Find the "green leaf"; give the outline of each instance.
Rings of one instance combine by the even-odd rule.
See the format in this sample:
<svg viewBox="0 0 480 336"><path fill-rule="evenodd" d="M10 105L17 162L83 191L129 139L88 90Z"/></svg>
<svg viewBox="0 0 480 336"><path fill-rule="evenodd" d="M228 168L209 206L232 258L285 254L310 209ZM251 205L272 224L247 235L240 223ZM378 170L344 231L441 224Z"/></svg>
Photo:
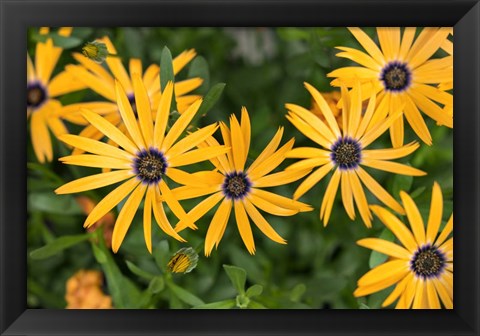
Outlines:
<svg viewBox="0 0 480 336"><path fill-rule="evenodd" d="M255 301L250 301L248 305L248 308L253 309L267 309L267 307L266 307L260 303Z"/></svg>
<svg viewBox="0 0 480 336"><path fill-rule="evenodd" d="M227 265L223 265L223 269L224 268L234 287L240 295L245 293L246 274L246 271L243 269L239 267Z"/></svg>
<svg viewBox="0 0 480 336"><path fill-rule="evenodd" d="M107 258L105 254L97 245L93 244L92 243L92 248L94 256L98 263L103 264L107 262Z"/></svg>
<svg viewBox="0 0 480 336"><path fill-rule="evenodd" d="M204 305L204 304L203 300L202 300L190 292L178 286L171 281L166 281L167 286L176 297L185 303L190 304L188 305L195 306Z"/></svg>
<svg viewBox="0 0 480 336"><path fill-rule="evenodd" d="M247 289L246 294L247 297L252 298L250 297L261 295L263 291L263 286L259 285L260 284L255 284Z"/></svg>
<svg viewBox="0 0 480 336"><path fill-rule="evenodd" d="M212 109L219 99L225 87L226 83L218 83L214 85L204 97L202 103L190 124L192 125L196 125L199 119L205 115L206 113Z"/></svg>
<svg viewBox="0 0 480 336"><path fill-rule="evenodd" d="M370 307L363 303L360 303L359 305L359 309L370 309Z"/></svg>
<svg viewBox="0 0 480 336"><path fill-rule="evenodd" d="M369 264L369 268L373 268L379 265L384 262L385 262L388 257L387 255L381 253L376 251L372 251L370 255ZM394 235L389 229L385 228L382 232L378 238L392 242L394 241L395 237Z"/></svg>
<svg viewBox="0 0 480 336"><path fill-rule="evenodd" d="M236 299L236 303L237 307L243 309L247 308L250 303L250 299L246 296L242 294L238 295L237 295Z"/></svg>
<svg viewBox="0 0 480 336"><path fill-rule="evenodd" d="M170 81L175 84L175 80L172 60L172 56L170 50L165 46L162 52L161 60L160 65L160 77L161 91L163 92L168 82ZM175 91L172 96L172 103L170 111L176 110L176 106Z"/></svg>
<svg viewBox="0 0 480 336"><path fill-rule="evenodd" d="M220 97L224 89L226 84L224 83L217 83L212 87L204 98L202 103L197 113L197 114L201 116L204 115L216 104Z"/></svg>
<svg viewBox="0 0 480 336"><path fill-rule="evenodd" d="M50 243L40 248L35 250L30 253L30 257L35 260L45 259L54 255L62 251L88 239L91 236L87 234L81 234L83 235L78 235L64 236L56 239Z"/></svg>
<svg viewBox="0 0 480 336"><path fill-rule="evenodd" d="M54 45L60 47L64 49L68 49L76 47L82 44L82 39L74 36L61 36L56 33L51 33L47 34L33 34L32 39L38 42L46 42L48 38L52 39Z"/></svg>
<svg viewBox="0 0 480 336"><path fill-rule="evenodd" d="M193 309L228 309L232 308L236 306L236 302L234 299L231 299L227 300L209 303L193 307Z"/></svg>
<svg viewBox="0 0 480 336"><path fill-rule="evenodd" d="M134 274L140 277L145 279L150 280L154 279L156 276L157 275L148 272L141 269L130 261L126 260L126 263L129 270Z"/></svg>
<svg viewBox="0 0 480 336"><path fill-rule="evenodd" d="M159 276L155 276L150 282L148 287L148 291L153 294L156 294L160 292L164 289L165 285L165 283L163 277Z"/></svg>
<svg viewBox="0 0 480 336"><path fill-rule="evenodd" d="M50 191L49 192L37 193L33 193L28 196L28 209L31 211L38 211L56 214L69 215L84 215L83 211L73 196L69 195L58 195Z"/></svg>
<svg viewBox="0 0 480 336"><path fill-rule="evenodd" d="M203 81L202 85L197 89L200 94L204 94L209 86L210 82L210 76L209 67L207 61L201 56L197 56L192 62L189 68L188 78L193 78L198 77L204 80Z"/></svg>

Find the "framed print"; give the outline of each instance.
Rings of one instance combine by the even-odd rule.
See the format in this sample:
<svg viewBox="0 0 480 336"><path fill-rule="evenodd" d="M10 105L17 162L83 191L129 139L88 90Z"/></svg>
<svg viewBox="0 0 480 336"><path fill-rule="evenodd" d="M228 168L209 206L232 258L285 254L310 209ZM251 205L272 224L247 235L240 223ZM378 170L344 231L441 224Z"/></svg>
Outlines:
<svg viewBox="0 0 480 336"><path fill-rule="evenodd" d="M478 335L479 271L479 138L480 6L477 1L227 1L24 1L0 0L1 217L0 328L1 335L121 335L242 334L275 335L356 335L411 334Z"/></svg>

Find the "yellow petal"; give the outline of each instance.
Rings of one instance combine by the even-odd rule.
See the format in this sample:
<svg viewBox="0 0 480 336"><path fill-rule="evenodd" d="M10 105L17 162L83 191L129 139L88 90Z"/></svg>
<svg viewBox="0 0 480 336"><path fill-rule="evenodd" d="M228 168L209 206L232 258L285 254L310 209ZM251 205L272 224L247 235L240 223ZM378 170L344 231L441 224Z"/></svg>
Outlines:
<svg viewBox="0 0 480 336"><path fill-rule="evenodd" d="M283 208L272 203L254 194L250 194L247 198L257 207L262 210L268 213L278 216L290 216L295 214L299 212L298 211L297 209L293 209Z"/></svg>
<svg viewBox="0 0 480 336"><path fill-rule="evenodd" d="M240 125L241 123L241 128L244 140L246 155L248 158L249 147L250 149L251 127L250 120L248 112L246 108L247 107L242 107L241 116L241 120Z"/></svg>
<svg viewBox="0 0 480 336"><path fill-rule="evenodd" d="M72 53L73 58L76 60L88 70L93 73L96 77L98 77L103 81L107 83L113 88L114 86L114 79L111 75L108 70L101 65L86 57L83 54L79 53Z"/></svg>
<svg viewBox="0 0 480 336"><path fill-rule="evenodd" d="M99 115L88 110L82 110L82 116L96 128L101 132L106 135L117 144L134 155L139 151L139 148L122 132L115 126Z"/></svg>
<svg viewBox="0 0 480 336"><path fill-rule="evenodd" d="M37 158L40 163L44 163L46 161L51 161L53 157L53 152L49 132L47 126L47 114L41 110L44 109L49 109L48 102L38 110L33 113L31 119L31 138L34 151Z"/></svg>
<svg viewBox="0 0 480 336"><path fill-rule="evenodd" d="M419 147L418 143L414 141L408 144L398 148L379 149L367 150L362 150L362 156L365 158L380 160L389 160L401 158L409 155L415 151Z"/></svg>
<svg viewBox="0 0 480 336"><path fill-rule="evenodd" d="M249 176L253 181L269 173L282 163L284 161L286 153L290 151L294 144L294 139L291 139L284 145L264 161L260 163L256 166L254 168L250 167L247 171Z"/></svg>
<svg viewBox="0 0 480 336"><path fill-rule="evenodd" d="M346 134L352 136L356 134L360 123L362 112L362 103L361 94L362 96L360 82L357 80L355 80L354 90L351 91L351 95L350 110L348 117L348 126Z"/></svg>
<svg viewBox="0 0 480 336"><path fill-rule="evenodd" d="M286 171L297 171L310 170L315 167L320 166L322 166L329 163L333 163L331 158L325 158L319 157L321 158L313 158L309 159L301 160L287 167L286 166Z"/></svg>
<svg viewBox="0 0 480 336"><path fill-rule="evenodd" d="M171 127L162 144L161 147L164 151L168 151L188 126L191 121L197 112L202 102L201 98L193 104L176 120L175 124Z"/></svg>
<svg viewBox="0 0 480 336"><path fill-rule="evenodd" d="M355 202L359 211L361 217L367 227L370 228L371 226L371 222L372 216L368 206L369 206L364 192L359 179L356 173L352 172L352 173L348 175L350 180L350 184L352 189Z"/></svg>
<svg viewBox="0 0 480 336"><path fill-rule="evenodd" d="M327 103L321 94L312 86L304 81L305 86L312 96L322 112L328 124L330 129L335 137L336 138L340 137L341 133L334 115Z"/></svg>
<svg viewBox="0 0 480 336"><path fill-rule="evenodd" d="M66 65L65 70L71 74L80 81L84 83L88 87L100 95L109 100L115 102L116 98L114 87L110 83L106 82L100 78L91 73L83 67L75 65Z"/></svg>
<svg viewBox="0 0 480 336"><path fill-rule="evenodd" d="M452 231L453 229L453 212L447 223L443 229L441 233L436 240L435 243L436 246L440 246L448 237Z"/></svg>
<svg viewBox="0 0 480 336"><path fill-rule="evenodd" d="M421 246L426 243L425 238L425 229L423 220L421 215L414 201L408 194L401 190L400 195L403 203L405 207L406 214L410 224L413 233L418 245Z"/></svg>
<svg viewBox="0 0 480 336"><path fill-rule="evenodd" d="M332 132L319 118L310 111L300 106L293 104L285 104L286 108L298 117L312 128L322 135L329 143L333 143L336 139L335 135Z"/></svg>
<svg viewBox="0 0 480 336"><path fill-rule="evenodd" d="M417 250L418 246L413 235L403 223L396 217L388 211L380 206L373 205L369 207L379 218L382 222L399 240L406 249L411 253L413 253Z"/></svg>
<svg viewBox="0 0 480 336"><path fill-rule="evenodd" d="M95 223L111 210L127 196L133 189L137 187L140 182L135 176L129 180L123 183L112 191L100 201L90 213L83 224L86 229Z"/></svg>
<svg viewBox="0 0 480 336"><path fill-rule="evenodd" d="M152 246L151 229L152 201L153 197L152 195L154 191L152 191L152 188L148 188L146 194L144 206L143 220L143 224L144 238L146 245L146 246L151 255L152 252Z"/></svg>
<svg viewBox="0 0 480 336"><path fill-rule="evenodd" d="M292 200L292 199L285 197L263 190L255 188L252 188L251 193L280 207L288 209L297 209L301 212L311 211L312 207L304 203Z"/></svg>
<svg viewBox="0 0 480 336"><path fill-rule="evenodd" d="M224 180L224 176L217 172L213 171L192 173L188 173L183 171L169 166L167 176L177 183L182 185L198 187L205 187L215 185L221 185Z"/></svg>
<svg viewBox="0 0 480 336"><path fill-rule="evenodd" d="M74 155L63 157L59 159L62 163L73 165L90 167L99 168L124 169L132 169L132 162L127 160L98 155L82 154L84 155Z"/></svg>
<svg viewBox="0 0 480 336"><path fill-rule="evenodd" d="M229 171L231 170L228 161L227 155L221 155L217 157L210 160L217 170L223 174L226 174L228 170ZM205 141L204 143L201 143L196 146L199 148L204 148L210 146L218 146L220 145L218 141L214 138L212 137L208 137Z"/></svg>
<svg viewBox="0 0 480 336"><path fill-rule="evenodd" d="M405 278L405 272L397 272L390 275L386 275L382 280L373 283L369 285L363 285L358 287L353 294L356 297L368 295L382 290L393 285L401 280Z"/></svg>
<svg viewBox="0 0 480 336"><path fill-rule="evenodd" d="M139 127L131 105L123 87L122 86L119 81L115 81L115 88L117 100L119 111L122 117L123 122L127 129L130 136L139 148L147 148L146 144L144 141L141 131Z"/></svg>
<svg viewBox="0 0 480 336"><path fill-rule="evenodd" d="M57 138L62 135L68 133L68 130L63 122L57 117L50 117L46 120L48 126L53 133Z"/></svg>
<svg viewBox="0 0 480 336"><path fill-rule="evenodd" d="M213 193L218 191L222 189L220 185L212 185L214 186L210 186L206 187L207 186L200 187L184 186L173 189L172 192L177 200L182 200L194 198L199 197Z"/></svg>
<svg viewBox="0 0 480 336"><path fill-rule="evenodd" d="M182 96L196 89L202 85L203 81L201 78L192 78L184 80L176 82L175 81L174 88L175 94L177 97Z"/></svg>
<svg viewBox="0 0 480 336"><path fill-rule="evenodd" d="M395 288L385 300L382 304L382 307L386 307L388 306L396 300L405 290L408 284L413 281L413 274L410 272L397 284Z"/></svg>
<svg viewBox="0 0 480 336"><path fill-rule="evenodd" d="M383 55L379 48L378 47L372 40L361 28L355 27L348 27L349 30L354 36L357 40L373 59L382 64L382 65L385 64L385 60Z"/></svg>
<svg viewBox="0 0 480 336"><path fill-rule="evenodd" d="M405 61L408 52L412 44L416 31L416 27L405 27L401 42L398 59L402 61Z"/></svg>
<svg viewBox="0 0 480 336"><path fill-rule="evenodd" d="M209 137L217 130L219 126L215 123L198 130L190 134L178 142L174 145L166 152L166 156L170 157L174 157L178 155L182 154L196 146L204 141Z"/></svg>
<svg viewBox="0 0 480 336"><path fill-rule="evenodd" d="M405 97L406 102L404 112L405 117L413 130L417 135L425 144L430 145L432 144L432 138L429 131L427 126L424 120L415 104L407 94Z"/></svg>
<svg viewBox="0 0 480 336"><path fill-rule="evenodd" d="M253 236L251 228L248 217L244 208L243 203L236 201L234 204L235 216L238 229L241 237L247 249L250 254L255 254L255 245Z"/></svg>
<svg viewBox="0 0 480 336"><path fill-rule="evenodd" d="M389 128L391 127L395 120L402 117L402 113L400 112L393 115L390 115L384 120L377 123L365 132L365 133L359 141L363 148L365 148L369 145L385 132ZM370 124L372 125L373 120L374 116Z"/></svg>
<svg viewBox="0 0 480 336"><path fill-rule="evenodd" d="M220 126L222 137L224 141L225 146L232 148L231 133L228 127L227 126L224 122L220 122ZM233 154L232 150L231 150L227 152L228 166L228 170L226 171L231 171L235 169L234 166Z"/></svg>
<svg viewBox="0 0 480 336"><path fill-rule="evenodd" d="M264 176L258 179L254 183L254 187L271 187L281 185L285 185L292 182L296 181L300 179L306 175L311 172L311 168L306 170L294 171L284 171Z"/></svg>
<svg viewBox="0 0 480 336"><path fill-rule="evenodd" d="M431 57L440 47L446 39L449 33L448 28L439 28L435 33L428 41L428 43L424 43L414 54L412 52L410 61L408 63L410 67L414 69L423 63Z"/></svg>
<svg viewBox="0 0 480 336"><path fill-rule="evenodd" d="M272 139L269 143L261 153L250 166L248 170L252 170L254 169L267 158L271 156L277 149L279 145L283 135L283 127L279 127L276 133Z"/></svg>
<svg viewBox="0 0 480 336"><path fill-rule="evenodd" d="M161 97L156 114L156 118L154 132L154 146L159 147L163 143L166 129L168 121L170 114L170 109L173 93L173 82L168 82L161 96Z"/></svg>
<svg viewBox="0 0 480 336"><path fill-rule="evenodd" d="M429 308L432 309L441 309L440 303L438 297L434 284L432 281L427 281L426 284L426 292L428 300Z"/></svg>
<svg viewBox="0 0 480 336"><path fill-rule="evenodd" d="M353 193L348 176L349 172L344 172L346 173L341 174L341 192L342 200L345 210L347 213L351 220L355 219L355 213L353 201Z"/></svg>
<svg viewBox="0 0 480 336"><path fill-rule="evenodd" d="M310 147L298 147L293 149L286 154L286 158L306 158L325 157L329 157L331 152L316 148Z"/></svg>
<svg viewBox="0 0 480 336"><path fill-rule="evenodd" d="M412 303L415 293L418 280L416 277L412 277L412 281L408 282L406 286L405 290L397 303L396 309L409 309Z"/></svg>
<svg viewBox="0 0 480 336"><path fill-rule="evenodd" d="M163 201L159 200L157 193L158 189L149 188L149 189L152 194L153 200L152 206L155 219L158 225L161 229L163 231L168 235L176 239L181 242L186 242L172 227L165 213L163 206Z"/></svg>
<svg viewBox="0 0 480 336"><path fill-rule="evenodd" d="M409 266L408 261L404 260L393 260L382 264L374 268L367 273L358 280L358 286L366 286L371 285L377 282L380 282L385 279L391 277L395 275L400 274L406 275L409 271Z"/></svg>
<svg viewBox="0 0 480 336"><path fill-rule="evenodd" d="M376 95L375 93L370 96L368 105L364 115L363 116L354 137L358 139L362 137L364 135L371 120L375 111L376 103Z"/></svg>
<svg viewBox="0 0 480 336"><path fill-rule="evenodd" d="M417 282L416 284L415 293L413 301L412 309L424 309L423 304L424 296L426 295L425 290L425 282L421 277Z"/></svg>
<svg viewBox="0 0 480 336"><path fill-rule="evenodd" d="M324 226L327 226L330 216L335 198L338 188L340 180L341 173L339 169L336 169L330 180L330 181L325 192L320 211L320 219L323 220Z"/></svg>
<svg viewBox="0 0 480 336"><path fill-rule="evenodd" d="M244 138L240 125L236 117L232 114L230 117L230 125L232 142L231 145L233 156L234 166L236 171L243 171L244 169L246 158L248 154L245 147Z"/></svg>
<svg viewBox="0 0 480 336"><path fill-rule="evenodd" d="M395 120L392 124L390 128L390 135L392 142L393 147L398 148L402 146L403 146L404 140L404 126L403 117L401 116ZM391 99L391 103L394 103L395 99Z"/></svg>
<svg viewBox="0 0 480 336"><path fill-rule="evenodd" d="M364 170L360 167L358 167L356 172L365 186L382 202L389 207L401 215L406 214L402 206L374 179Z"/></svg>
<svg viewBox="0 0 480 336"><path fill-rule="evenodd" d="M214 245L218 245L222 237L222 233L228 222L228 218L229 218L232 207L232 200L224 199L220 205L212 219L206 235L204 249L205 254L207 257L210 255Z"/></svg>
<svg viewBox="0 0 480 336"><path fill-rule="evenodd" d="M428 222L427 226L426 239L427 243L433 244L438 233L442 218L443 210L443 197L441 189L438 183L434 181L432 192L430 210Z"/></svg>
<svg viewBox="0 0 480 336"><path fill-rule="evenodd" d="M379 39L380 45L385 56L386 61L397 60L400 47L400 27L377 27L377 34Z"/></svg>
<svg viewBox="0 0 480 336"><path fill-rule="evenodd" d="M427 174L420 170L407 165L402 164L400 163L387 161L370 159L364 159L361 163L362 165L377 169L394 173L403 175L418 176L423 176Z"/></svg>
<svg viewBox="0 0 480 336"><path fill-rule="evenodd" d="M188 215L191 221L195 222L203 216L217 204L221 200L225 197L222 192L218 192L205 199L194 207L193 209L189 211ZM178 232L186 228L187 226L186 222L180 220L175 227L175 230Z"/></svg>
<svg viewBox="0 0 480 336"><path fill-rule="evenodd" d="M342 57L347 58L355 62L368 68L373 70L380 71L382 64L375 60L367 54L359 50L353 48L343 47L337 47L335 48L344 51L335 55L338 57Z"/></svg>
<svg viewBox="0 0 480 336"><path fill-rule="evenodd" d="M186 225L191 228L196 228L196 226L187 214L168 186L166 185L165 181L162 180L159 185L161 193L165 201L169 207L176 217L185 222Z"/></svg>
<svg viewBox="0 0 480 336"><path fill-rule="evenodd" d="M96 174L81 178L65 184L55 190L55 193L60 194L64 194L80 192L95 189L116 183L129 178L133 176L132 170L121 170L105 173Z"/></svg>
<svg viewBox="0 0 480 336"><path fill-rule="evenodd" d="M190 151L172 158L167 158L169 163L169 167L178 167L187 165L207 160L214 158L220 155L227 153L230 149L224 146L218 146L214 147L210 147L202 148ZM168 169L167 174L168 176Z"/></svg>
<svg viewBox="0 0 480 336"><path fill-rule="evenodd" d="M27 51L27 83L29 82L33 82L35 79L35 69L34 69L32 61Z"/></svg>
<svg viewBox="0 0 480 336"><path fill-rule="evenodd" d="M333 164L332 163L328 163L323 166L319 168L316 170L305 179L297 188L294 193L294 197L292 197L296 200L298 199L308 191L329 173L333 168Z"/></svg>
<svg viewBox="0 0 480 336"><path fill-rule="evenodd" d="M66 134L59 137L59 141L60 140L74 147L77 147L85 151L95 154L107 156L121 159L132 160L133 158L132 154L125 151L102 142L86 138L79 136L68 134Z"/></svg>
<svg viewBox="0 0 480 336"><path fill-rule="evenodd" d="M265 219L252 203L247 198L243 200L243 202L246 210L248 214L256 225L262 232L264 234L269 238L274 241L281 244L286 244L286 242L271 226Z"/></svg>
<svg viewBox="0 0 480 336"><path fill-rule="evenodd" d="M135 97L135 101L139 124L143 135L144 143L149 147L153 145L153 138L154 128L152 116L152 108L151 104L150 99L147 92L142 80L139 74L132 74Z"/></svg>
<svg viewBox="0 0 480 336"><path fill-rule="evenodd" d="M435 278L431 280L433 283L442 302L446 309L453 309L453 303L451 297L454 294L450 295L448 292L445 287L438 279Z"/></svg>
<svg viewBox="0 0 480 336"><path fill-rule="evenodd" d="M115 254L120 247L129 228L137 210L142 200L146 190L147 186L141 183L136 188L129 197L123 206L120 212L114 227L112 235L112 249Z"/></svg>
<svg viewBox="0 0 480 336"><path fill-rule="evenodd" d="M55 97L83 89L87 87L84 83L76 78L70 73L65 70L57 75L49 82L48 87L48 92L51 97Z"/></svg>
<svg viewBox="0 0 480 336"><path fill-rule="evenodd" d="M141 76L143 72L142 69L142 63L140 59L135 58L131 58L129 61L129 70L130 74L132 77L132 78L136 77L133 75L139 74L137 75Z"/></svg>
<svg viewBox="0 0 480 336"><path fill-rule="evenodd" d="M286 115L286 119L303 134L308 138L325 148L330 148L331 142L326 139L321 133L313 128L307 123L295 115L290 113Z"/></svg>
<svg viewBox="0 0 480 336"><path fill-rule="evenodd" d="M414 90L409 90L409 94L421 111L439 123L453 129L453 118L446 113L436 104L422 94Z"/></svg>
<svg viewBox="0 0 480 336"><path fill-rule="evenodd" d="M196 51L194 49L190 49L183 52L179 55L173 59L172 63L174 72L174 76L175 75L185 67L196 55Z"/></svg>
<svg viewBox="0 0 480 336"><path fill-rule="evenodd" d="M408 261L411 257L411 253L404 248L394 243L382 239L372 238L367 238L357 241L357 245L371 249L386 255Z"/></svg>

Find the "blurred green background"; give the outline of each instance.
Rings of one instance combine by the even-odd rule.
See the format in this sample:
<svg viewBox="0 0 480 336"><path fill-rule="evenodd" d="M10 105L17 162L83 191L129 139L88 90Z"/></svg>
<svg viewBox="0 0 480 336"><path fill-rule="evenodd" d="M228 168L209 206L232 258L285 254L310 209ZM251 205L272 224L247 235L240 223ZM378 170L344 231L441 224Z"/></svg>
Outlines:
<svg viewBox="0 0 480 336"><path fill-rule="evenodd" d="M91 168L63 166L55 159L68 154L68 150L54 139L54 162L42 165L37 163L28 140L28 253L65 236L75 236L80 242L65 240L73 245L49 257L28 258L28 306L34 308L65 308L65 283L78 269L98 269L103 271L106 278L104 291L113 298L115 308L190 308L201 304L221 301L226 306L257 308L378 308L392 288L359 300L353 296L357 280L373 266L386 258L356 245L357 240L366 237L379 237L384 227L375 217L372 229L367 229L358 217L354 222L347 217L338 194L328 227L324 228L319 219L319 209L329 176L300 199L316 207L314 211L289 217L277 217L265 214L270 224L288 241L288 245L275 244L253 227L257 251L255 255L249 255L241 240L232 215L219 248L207 259L203 254L203 242L213 211L197 222L199 230L181 232L189 244L182 244L167 236L153 224L153 255L148 254L143 237L142 212L138 211L119 253L114 255L102 244L97 247L82 238L84 216L73 195L55 195L53 190L63 183L99 171ZM324 92L333 91L326 74L339 67L354 64L347 60L335 57L335 46L348 46L362 49L346 28L74 28L71 44L64 50L55 72L61 71L66 64L75 63L70 53L79 52L83 43L108 34L126 66L130 57L141 58L145 68L152 63L159 64L163 48L167 46L174 57L186 49L194 48L199 56L205 59L209 69L207 79L197 93L204 94L216 83L227 83L219 102L198 123L205 125L221 120L226 121L231 113L239 114L242 106L247 106L252 124L251 161L262 150L280 126L286 127L282 144L292 137L296 138L295 146L316 146L286 121L284 103L295 103L310 109L311 99L303 84L305 80ZM453 183L452 170L452 129L437 126L426 116L433 139L433 147L423 145L403 161L429 173L424 177L412 178L366 169L398 200L400 189L411 193L425 218L428 212L433 181L438 181L444 193L444 221L452 212ZM191 273L180 275L165 273L165 265L174 252L184 246L192 246L199 251L198 266ZM63 97L61 101L65 104L101 98L87 89ZM33 57L39 29L30 29L28 35L29 54ZM300 181L289 185L270 189L290 198ZM98 201L114 187L106 187L85 194ZM388 132L371 146L382 148L391 146ZM262 292L257 285L246 295L242 294L243 269L246 273L246 287L259 284ZM405 143L416 139L410 128L406 126ZM201 200L195 199L182 203L187 210ZM175 79L187 78L189 72L188 65ZM240 267L227 274L223 264ZM68 124L70 131L78 134L80 127ZM241 302L246 296L254 297L249 305ZM368 199L373 204L379 203L367 192ZM288 158L280 168L295 162ZM176 223L174 216L167 212L172 224ZM236 288L229 279L241 281ZM373 37L374 29L366 28L367 33Z"/></svg>

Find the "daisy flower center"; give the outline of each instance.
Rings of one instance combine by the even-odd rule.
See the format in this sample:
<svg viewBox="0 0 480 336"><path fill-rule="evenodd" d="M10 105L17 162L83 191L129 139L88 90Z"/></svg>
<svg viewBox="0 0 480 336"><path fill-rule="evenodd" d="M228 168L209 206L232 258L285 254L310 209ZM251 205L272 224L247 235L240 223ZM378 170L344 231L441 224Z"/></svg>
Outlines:
<svg viewBox="0 0 480 336"><path fill-rule="evenodd" d="M43 104L47 99L47 92L45 87L38 82L34 82L34 83L27 84L27 107L32 108L37 108Z"/></svg>
<svg viewBox="0 0 480 336"><path fill-rule="evenodd" d="M331 150L332 151L331 156L332 161L342 169L355 169L361 161L361 147L359 143L354 139L349 137L340 138L332 145Z"/></svg>
<svg viewBox="0 0 480 336"><path fill-rule="evenodd" d="M442 273L445 267L446 259L443 253L437 249L437 247L428 244L419 248L415 253L410 261L410 265L411 269L416 275L420 277L427 278L435 277Z"/></svg>
<svg viewBox="0 0 480 336"><path fill-rule="evenodd" d="M165 173L168 166L166 159L163 153L154 148L150 148L148 151L144 149L136 154L137 156L134 161L134 171L139 179L143 182L149 184L157 184L162 178Z"/></svg>
<svg viewBox="0 0 480 336"><path fill-rule="evenodd" d="M386 90L396 92L403 91L409 87L411 83L411 72L406 63L398 62L399 61L394 61L389 63L382 69L380 78L382 81Z"/></svg>
<svg viewBox="0 0 480 336"><path fill-rule="evenodd" d="M233 172L226 175L222 188L224 194L228 199L232 199L236 200L241 199L250 192L252 184L247 175L243 172Z"/></svg>

